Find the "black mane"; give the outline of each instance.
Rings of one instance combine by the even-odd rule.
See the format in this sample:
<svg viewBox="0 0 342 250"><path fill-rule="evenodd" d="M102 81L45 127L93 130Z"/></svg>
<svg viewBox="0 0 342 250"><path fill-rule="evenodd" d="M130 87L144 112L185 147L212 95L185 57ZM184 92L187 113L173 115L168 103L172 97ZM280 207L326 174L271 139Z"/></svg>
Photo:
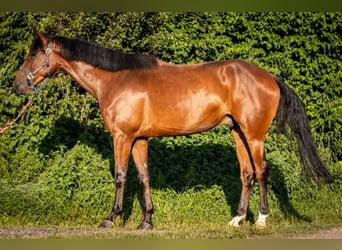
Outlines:
<svg viewBox="0 0 342 250"><path fill-rule="evenodd" d="M91 65L98 68L108 71L114 72L126 69L138 69L151 68L157 64L157 59L151 55L133 54L126 53L116 50L110 49L100 45L83 40L75 38L68 38L60 36L48 36L52 41L56 41L61 47L60 53L67 59L75 61L81 61Z"/></svg>

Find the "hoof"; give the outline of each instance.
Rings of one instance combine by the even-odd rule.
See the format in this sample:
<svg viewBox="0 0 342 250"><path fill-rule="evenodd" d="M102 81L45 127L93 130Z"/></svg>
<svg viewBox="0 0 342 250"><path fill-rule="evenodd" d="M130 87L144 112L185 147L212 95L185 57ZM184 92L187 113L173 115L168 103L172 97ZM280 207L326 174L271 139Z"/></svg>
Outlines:
<svg viewBox="0 0 342 250"><path fill-rule="evenodd" d="M229 226L233 228L238 228L240 227L239 223L245 219L245 215L241 215L243 216L236 216L229 222Z"/></svg>
<svg viewBox="0 0 342 250"><path fill-rule="evenodd" d="M258 222L258 220L255 224L255 226L259 229L266 229L267 227L265 223L263 222Z"/></svg>
<svg viewBox="0 0 342 250"><path fill-rule="evenodd" d="M153 229L153 225L151 223L144 221L139 225L140 226L136 229L141 230L146 230Z"/></svg>
<svg viewBox="0 0 342 250"><path fill-rule="evenodd" d="M268 215L266 214L261 214L259 211L259 216L257 222L256 220L255 226L259 229L265 229L267 227L266 224L266 219Z"/></svg>
<svg viewBox="0 0 342 250"><path fill-rule="evenodd" d="M108 220L104 220L99 226L99 228L113 228L114 227L114 223L112 221Z"/></svg>
<svg viewBox="0 0 342 250"><path fill-rule="evenodd" d="M230 222L229 225L230 228L240 228L240 225L238 223L234 223Z"/></svg>

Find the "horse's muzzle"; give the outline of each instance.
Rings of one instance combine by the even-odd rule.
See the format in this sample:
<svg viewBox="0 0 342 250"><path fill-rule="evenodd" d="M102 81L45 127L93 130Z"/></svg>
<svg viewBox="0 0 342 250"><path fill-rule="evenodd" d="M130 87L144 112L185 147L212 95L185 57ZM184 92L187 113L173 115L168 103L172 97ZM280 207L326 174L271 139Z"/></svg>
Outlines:
<svg viewBox="0 0 342 250"><path fill-rule="evenodd" d="M31 89L30 88L27 83L27 79L20 81L15 81L14 84L15 89L17 94L22 95L27 95L29 94Z"/></svg>

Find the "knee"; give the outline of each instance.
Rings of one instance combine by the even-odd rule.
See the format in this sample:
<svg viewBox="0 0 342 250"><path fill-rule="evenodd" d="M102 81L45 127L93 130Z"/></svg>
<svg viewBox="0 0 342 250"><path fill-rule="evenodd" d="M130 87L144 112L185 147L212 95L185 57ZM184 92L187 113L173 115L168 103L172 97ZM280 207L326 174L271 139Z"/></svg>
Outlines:
<svg viewBox="0 0 342 250"><path fill-rule="evenodd" d="M126 178L126 174L122 173L118 172L120 173L116 173L115 178L115 183L117 187L120 187L124 185L126 181L127 177Z"/></svg>
<svg viewBox="0 0 342 250"><path fill-rule="evenodd" d="M243 171L241 174L240 178L243 185L246 186L252 186L254 178L254 172L252 171Z"/></svg>

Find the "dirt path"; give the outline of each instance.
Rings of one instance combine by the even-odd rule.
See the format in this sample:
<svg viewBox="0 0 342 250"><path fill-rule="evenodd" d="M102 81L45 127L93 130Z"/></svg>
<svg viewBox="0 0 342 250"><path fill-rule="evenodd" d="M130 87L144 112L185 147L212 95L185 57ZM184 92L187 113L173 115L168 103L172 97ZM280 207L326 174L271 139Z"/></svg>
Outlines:
<svg viewBox="0 0 342 250"><path fill-rule="evenodd" d="M90 236L96 234L104 234L112 232L112 230L108 229L95 229L97 228L92 229L66 228L59 228L37 227L3 227L1 228L0 229L0 239L13 238L27 238L42 239L55 236L55 235L68 234L79 234L88 235Z"/></svg>
<svg viewBox="0 0 342 250"><path fill-rule="evenodd" d="M321 230L313 234L307 235L301 235L291 236L287 238L289 239L342 239L342 227L338 227L327 230Z"/></svg>
<svg viewBox="0 0 342 250"><path fill-rule="evenodd" d="M107 234L114 234L113 229L104 229L90 228L86 229L74 228L55 228L33 227L0 227L0 239L5 239L16 238L27 239L32 238L36 239L55 238L56 236L67 235L82 235L87 239L87 235L91 238L96 235ZM322 230L310 235L280 236L279 238L282 239L342 239L342 227L338 227L327 230ZM140 231L132 230L132 233L138 233L142 231Z"/></svg>

